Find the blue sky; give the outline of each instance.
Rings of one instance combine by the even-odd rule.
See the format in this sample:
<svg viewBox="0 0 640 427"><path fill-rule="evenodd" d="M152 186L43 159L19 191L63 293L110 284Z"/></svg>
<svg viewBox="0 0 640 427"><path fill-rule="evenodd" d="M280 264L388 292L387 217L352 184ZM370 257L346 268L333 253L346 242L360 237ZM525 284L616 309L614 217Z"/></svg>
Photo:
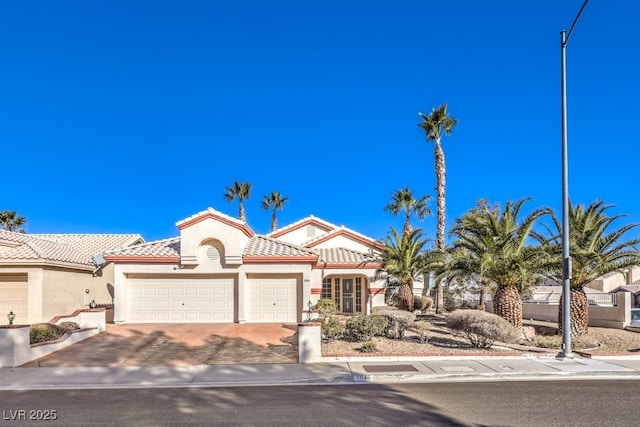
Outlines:
<svg viewBox="0 0 640 427"><path fill-rule="evenodd" d="M402 222L383 210L393 192L408 184L416 195L435 194L433 147L420 132L418 114L446 102L459 124L443 142L447 165L447 226L483 198L498 202L532 196L529 209L544 205L561 209L560 70L560 30L569 28L583 0L497 1L207 1L4 1L0 13L0 142L4 183L0 198L0 209L16 210L28 218L28 233L141 233L148 241L178 235L175 222L209 207L237 216L237 206L223 199L224 189L236 180L253 183L253 194L246 205L248 223L258 233L269 232L270 214L259 207L263 195L278 190L290 199L278 216L280 226L312 214L379 239ZM627 0L591 0L569 42L567 52L570 197L577 204L600 199L617 206L610 212L628 214L622 222L640 222L637 164L640 160L637 122L640 93L640 4ZM418 225L435 237L435 215Z"/></svg>

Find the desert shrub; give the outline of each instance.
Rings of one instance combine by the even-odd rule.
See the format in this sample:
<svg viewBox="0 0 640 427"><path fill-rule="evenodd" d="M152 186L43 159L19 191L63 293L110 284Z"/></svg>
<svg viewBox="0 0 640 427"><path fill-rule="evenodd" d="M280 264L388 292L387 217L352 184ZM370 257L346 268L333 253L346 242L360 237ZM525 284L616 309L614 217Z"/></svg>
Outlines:
<svg viewBox="0 0 640 427"><path fill-rule="evenodd" d="M327 317L322 320L321 326L321 330L322 336L325 340L330 341L340 338L344 335L345 331L345 325L339 320L333 317Z"/></svg>
<svg viewBox="0 0 640 427"><path fill-rule="evenodd" d="M425 311L431 308L433 304L433 300L429 297L418 295L414 295L414 309L417 310L421 311Z"/></svg>
<svg viewBox="0 0 640 427"><path fill-rule="evenodd" d="M535 346L543 348L562 348L562 335L549 335L551 336L536 335L535 339L533 343ZM572 348L577 350L581 350L598 347L600 344L595 340L587 336L583 335L581 336L572 337Z"/></svg>
<svg viewBox="0 0 640 427"><path fill-rule="evenodd" d="M414 323L414 325L409 329L416 334L421 344L427 344L428 342L431 329L431 323L424 321L420 321Z"/></svg>
<svg viewBox="0 0 640 427"><path fill-rule="evenodd" d="M361 347L358 350L361 352L368 353L377 351L377 346L375 342L373 341L370 341L363 343Z"/></svg>
<svg viewBox="0 0 640 427"><path fill-rule="evenodd" d="M30 330L30 344L34 344L57 340L59 338L64 334L66 330L62 327L54 324L44 323L40 323L31 325Z"/></svg>
<svg viewBox="0 0 640 427"><path fill-rule="evenodd" d="M446 324L451 330L467 339L474 348L490 348L492 344L496 341L511 343L516 342L520 336L520 332L506 320L494 314L476 310L456 310L447 316Z"/></svg>
<svg viewBox="0 0 640 427"><path fill-rule="evenodd" d="M399 309L398 308L394 306L385 305L383 306L377 306L372 308L372 314L380 314L387 311L399 311Z"/></svg>
<svg viewBox="0 0 640 427"><path fill-rule="evenodd" d="M326 317L336 314L338 308L336 302L330 299L321 299L316 303L315 308L322 319L328 318Z"/></svg>
<svg viewBox="0 0 640 427"><path fill-rule="evenodd" d="M387 325L384 331L384 335L390 338L396 339L400 339L404 337L408 328L413 325L415 318L415 313L399 310L395 311L389 310L387 311L381 311L379 314L387 319Z"/></svg>
<svg viewBox="0 0 640 427"><path fill-rule="evenodd" d="M349 318L346 323L346 334L351 340L362 342L371 340L374 336L383 334L388 322L386 317L374 314L366 316L362 314L358 314Z"/></svg>

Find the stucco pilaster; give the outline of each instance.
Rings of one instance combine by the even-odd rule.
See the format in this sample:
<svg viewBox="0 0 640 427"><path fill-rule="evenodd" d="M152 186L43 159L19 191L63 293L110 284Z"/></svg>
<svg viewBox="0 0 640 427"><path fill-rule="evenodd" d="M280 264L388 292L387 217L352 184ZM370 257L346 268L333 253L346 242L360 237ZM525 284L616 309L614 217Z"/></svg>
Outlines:
<svg viewBox="0 0 640 427"><path fill-rule="evenodd" d="M245 272L241 271L238 275L237 290L237 297L236 299L238 307L238 312L237 310L238 318L238 323L246 323L247 315L247 303L248 305L246 288L247 284L247 278Z"/></svg>
<svg viewBox="0 0 640 427"><path fill-rule="evenodd" d="M114 270L114 318L113 320L115 324L123 323L128 309L127 304L125 280L125 277L122 271L122 266L116 264Z"/></svg>

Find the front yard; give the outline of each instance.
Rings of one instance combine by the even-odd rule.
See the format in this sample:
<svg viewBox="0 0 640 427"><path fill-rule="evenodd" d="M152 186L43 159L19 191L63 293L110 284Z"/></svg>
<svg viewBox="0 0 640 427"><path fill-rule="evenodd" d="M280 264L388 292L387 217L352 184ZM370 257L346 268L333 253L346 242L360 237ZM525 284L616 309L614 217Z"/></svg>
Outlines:
<svg viewBox="0 0 640 427"><path fill-rule="evenodd" d="M428 321L430 327L426 344L418 334L409 330L403 338L397 340L379 336L373 337L371 341L375 343L375 351L362 352L363 342L356 342L345 339L338 339L331 341L324 341L322 345L322 353L324 357L375 356L447 356L520 354L525 353L547 353L552 356L558 353L562 340L561 335L553 335L556 331L556 323L524 320L525 328L536 330L536 335L528 340L522 340L517 344L496 343L489 349L473 348L465 338L454 333L447 328L444 316L429 315L417 317L415 325ZM640 355L640 333L623 330L594 327L590 327L587 335L572 339L572 349L583 354L616 355Z"/></svg>

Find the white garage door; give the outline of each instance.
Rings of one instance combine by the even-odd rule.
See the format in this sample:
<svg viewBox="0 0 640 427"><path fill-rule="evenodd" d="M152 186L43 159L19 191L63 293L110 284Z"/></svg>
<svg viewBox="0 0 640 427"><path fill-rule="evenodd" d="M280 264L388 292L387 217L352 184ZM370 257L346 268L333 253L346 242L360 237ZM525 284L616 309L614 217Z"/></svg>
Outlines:
<svg viewBox="0 0 640 427"><path fill-rule="evenodd" d="M297 322L297 278L250 278L248 286L248 291L249 311L247 317L248 322L262 323L271 322Z"/></svg>
<svg viewBox="0 0 640 427"><path fill-rule="evenodd" d="M8 324L7 315L10 311L14 311L15 317L14 324L28 324L28 284L26 275L0 275L0 315L4 317L0 319L0 324Z"/></svg>
<svg viewBox="0 0 640 427"><path fill-rule="evenodd" d="M195 322L226 323L234 321L234 278L155 278L133 277L128 279L129 297L129 315L127 321L132 322L151 323L174 322Z"/></svg>

